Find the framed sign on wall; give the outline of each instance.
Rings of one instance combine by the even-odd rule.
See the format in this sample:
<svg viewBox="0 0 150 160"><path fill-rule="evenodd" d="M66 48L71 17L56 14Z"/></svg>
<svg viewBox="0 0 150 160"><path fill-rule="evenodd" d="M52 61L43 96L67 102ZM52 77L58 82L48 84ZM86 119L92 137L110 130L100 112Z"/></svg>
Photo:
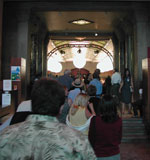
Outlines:
<svg viewBox="0 0 150 160"><path fill-rule="evenodd" d="M11 66L11 80L14 81L20 81L21 79L20 66Z"/></svg>

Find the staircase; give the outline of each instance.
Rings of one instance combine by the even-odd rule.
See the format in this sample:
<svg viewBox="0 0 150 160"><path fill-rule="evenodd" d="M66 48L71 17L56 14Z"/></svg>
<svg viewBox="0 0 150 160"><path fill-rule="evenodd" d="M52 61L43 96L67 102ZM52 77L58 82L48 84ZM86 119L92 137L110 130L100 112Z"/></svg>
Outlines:
<svg viewBox="0 0 150 160"><path fill-rule="evenodd" d="M122 142L125 143L141 142L146 142L148 139L148 137L146 133L145 127L143 121L143 119L141 118L130 118L128 119L123 119L123 129L122 134L123 134L122 138Z"/></svg>

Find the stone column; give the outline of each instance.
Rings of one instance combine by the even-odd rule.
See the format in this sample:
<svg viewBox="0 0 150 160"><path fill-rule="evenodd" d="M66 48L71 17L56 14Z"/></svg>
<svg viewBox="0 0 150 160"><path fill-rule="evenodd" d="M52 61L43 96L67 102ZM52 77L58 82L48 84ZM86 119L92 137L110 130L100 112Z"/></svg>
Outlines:
<svg viewBox="0 0 150 160"><path fill-rule="evenodd" d="M131 35L127 35L126 40L126 68L127 66L130 70L132 74L133 72L133 66L134 68L133 61L133 36Z"/></svg>
<svg viewBox="0 0 150 160"><path fill-rule="evenodd" d="M46 34L45 32L47 31L45 27L42 25L44 27L41 27L41 31L37 34L39 34L38 43L38 73L41 73L41 76L46 76L45 73L47 70L48 69L44 67L47 63L47 49L46 49L46 53L44 50L44 47L45 43L44 45L45 41ZM47 45L46 43L46 47L47 48ZM46 56L46 60L45 58Z"/></svg>
<svg viewBox="0 0 150 160"><path fill-rule="evenodd" d="M115 25L115 33L118 40L118 59L119 57L118 63L120 64L118 64L120 72L122 73L120 74L123 74L125 65L125 33L121 26L120 22L116 27Z"/></svg>
<svg viewBox="0 0 150 160"><path fill-rule="evenodd" d="M46 37L43 43L43 51L42 49L43 53L43 61L42 66L43 72L43 76L46 76L47 74L47 47L49 42L49 38L47 37Z"/></svg>
<svg viewBox="0 0 150 160"><path fill-rule="evenodd" d="M32 83L33 83L33 82L35 78L36 73L37 75L38 67L38 37L37 33L33 33L35 34L31 34L31 54L30 69L30 75Z"/></svg>
<svg viewBox="0 0 150 160"><path fill-rule="evenodd" d="M117 38L118 37L113 37L112 40L114 48L114 65L113 63L114 68L117 68L120 72L120 60L119 47L119 42Z"/></svg>
<svg viewBox="0 0 150 160"><path fill-rule="evenodd" d="M45 39L47 31L46 27L44 26L40 20L40 19L35 16L32 15L31 20L30 18L31 27L30 25L31 31L31 60L30 67L31 75L30 75L32 83L33 83L35 78L36 78L36 75L43 76L45 76L46 70L45 66L47 63L47 49L45 51L45 47L47 48L47 44L45 45ZM45 58L46 56L46 60ZM44 71L44 75L43 73Z"/></svg>
<svg viewBox="0 0 150 160"><path fill-rule="evenodd" d="M22 9L22 10L18 12L17 19L17 44L16 42L17 48L16 46L17 51L15 55L12 56L24 58L26 61L26 66L25 70L26 68L25 84L25 98L27 95L27 89L29 85L30 81L30 61L29 44L29 19L30 11L26 10L27 9Z"/></svg>
<svg viewBox="0 0 150 160"><path fill-rule="evenodd" d="M120 47L119 45L120 51L120 71L123 75L124 72L125 64L125 41L120 41Z"/></svg>
<svg viewBox="0 0 150 160"><path fill-rule="evenodd" d="M148 42L149 37L148 36L149 31L148 24L148 18L147 13L141 12L139 11L135 13L136 22L134 26L134 74L135 88L135 92L137 93L139 86L140 81L142 81L142 59L148 58L147 57L147 49L149 45Z"/></svg>
<svg viewBox="0 0 150 160"><path fill-rule="evenodd" d="M2 74L1 76L2 70L1 71L2 64L2 26L3 12L3 0L0 0L0 80L2 80Z"/></svg>

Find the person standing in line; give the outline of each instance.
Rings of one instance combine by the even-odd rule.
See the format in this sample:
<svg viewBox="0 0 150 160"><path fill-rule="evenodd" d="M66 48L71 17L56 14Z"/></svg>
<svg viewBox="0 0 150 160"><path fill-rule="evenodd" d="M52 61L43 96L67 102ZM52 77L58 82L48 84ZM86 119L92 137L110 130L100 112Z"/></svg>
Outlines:
<svg viewBox="0 0 150 160"><path fill-rule="evenodd" d="M115 67L114 72L111 77L111 85L112 83L111 91L111 95L114 95L118 97L119 99L119 91L121 80L121 76L119 72L118 73L118 68L117 70Z"/></svg>
<svg viewBox="0 0 150 160"><path fill-rule="evenodd" d="M95 115L95 112L93 108L93 104L88 102L90 97L88 95L84 93L81 93L77 95L70 109L66 120L66 124L70 127L80 131L85 135L87 136L88 134L89 124L90 126L90 121L93 115ZM87 108L88 104L91 111L91 114Z"/></svg>
<svg viewBox="0 0 150 160"><path fill-rule="evenodd" d="M89 85L94 85L95 86L97 91L96 92L96 97L99 97L99 99L102 93L102 87L103 89L102 84L100 81L100 79L99 72L100 74L99 70L95 70L95 72L93 74L93 79L94 80L90 81Z"/></svg>
<svg viewBox="0 0 150 160"><path fill-rule="evenodd" d="M67 69L64 71L64 75L58 77L58 83L59 81L62 85L67 87L68 88L68 92L72 87L72 84L73 80L70 75L71 73L71 71Z"/></svg>
<svg viewBox="0 0 150 160"><path fill-rule="evenodd" d="M68 103L68 89L65 85L64 87L65 93L65 102L63 106L63 108L61 108L60 113L57 118L58 118L59 122L66 124L66 118L68 114L70 107Z"/></svg>
<svg viewBox="0 0 150 160"><path fill-rule="evenodd" d="M84 81L85 87L85 91L87 91L87 89L91 80L93 79L93 75L90 73L88 73L85 78Z"/></svg>
<svg viewBox="0 0 150 160"><path fill-rule="evenodd" d="M111 95L104 95L101 99L99 109L99 114L96 113L96 116L92 117L91 122L89 129L89 133L88 137L91 144L97 157L97 160L120 160L120 150L119 146L121 142L122 136L122 119L118 116L117 111L117 106L114 99Z"/></svg>
<svg viewBox="0 0 150 160"><path fill-rule="evenodd" d="M97 73L99 76L101 72L100 69L96 68L98 69L95 69L94 73ZM100 79L99 78L99 80L100 80Z"/></svg>
<svg viewBox="0 0 150 160"><path fill-rule="evenodd" d="M75 88L71 90L70 90L68 94L68 102L69 106L71 106L75 99L78 94L82 92L85 93L85 91L83 89L84 85L84 81L83 83L82 80L80 78L76 78L72 83L72 86Z"/></svg>
<svg viewBox="0 0 150 160"><path fill-rule="evenodd" d="M32 108L33 114L29 115L27 119L24 122L10 126L3 130L0 134L0 160L25 160L30 159L39 160L43 160L47 159L48 160L52 159L67 160L67 159L72 160L78 159L79 160L88 160L86 159L94 160L95 156L92 148L89 143L87 138L78 131L73 130L66 125L58 121L57 117L60 111L60 110L64 103L65 99L65 92L63 86L55 80L47 79L48 78L43 78L35 82L31 95Z"/></svg>
<svg viewBox="0 0 150 160"><path fill-rule="evenodd" d="M87 94L90 96L89 103L92 103L93 104L93 108L95 113L98 114L99 110L99 108L100 98L96 97L96 87L93 85L89 85L87 89ZM87 107L90 112L91 114L92 112L89 105Z"/></svg>
<svg viewBox="0 0 150 160"><path fill-rule="evenodd" d="M103 86L103 93L101 94L111 94L111 85L112 87L111 82L111 77L110 76L106 76L108 77L106 78L104 83Z"/></svg>
<svg viewBox="0 0 150 160"><path fill-rule="evenodd" d="M128 113L131 114L131 103L132 99L133 87L133 82L130 72L131 71L127 68L125 68L124 73L120 86L119 91L121 94L122 110L122 114L126 113L125 112L125 106L128 105Z"/></svg>
<svg viewBox="0 0 150 160"><path fill-rule="evenodd" d="M133 115L134 118L138 117L138 109L140 112L140 117L143 117L143 92L142 85L139 89L139 98L135 101L131 103L133 108L134 116Z"/></svg>

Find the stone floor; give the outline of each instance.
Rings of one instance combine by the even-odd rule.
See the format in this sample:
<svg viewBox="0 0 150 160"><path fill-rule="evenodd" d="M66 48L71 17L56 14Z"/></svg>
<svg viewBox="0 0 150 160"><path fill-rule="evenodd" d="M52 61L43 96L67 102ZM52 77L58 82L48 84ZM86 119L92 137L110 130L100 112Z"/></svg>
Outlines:
<svg viewBox="0 0 150 160"><path fill-rule="evenodd" d="M121 159L122 160L150 160L150 142L146 142L148 143L123 143L120 145ZM127 119L133 117L133 114L124 114L123 116L122 114L122 119Z"/></svg>
<svg viewBox="0 0 150 160"><path fill-rule="evenodd" d="M148 143L138 143L140 144L134 143L131 144L127 143L122 143L120 147L121 156L121 160L150 160L150 143L146 142Z"/></svg>

